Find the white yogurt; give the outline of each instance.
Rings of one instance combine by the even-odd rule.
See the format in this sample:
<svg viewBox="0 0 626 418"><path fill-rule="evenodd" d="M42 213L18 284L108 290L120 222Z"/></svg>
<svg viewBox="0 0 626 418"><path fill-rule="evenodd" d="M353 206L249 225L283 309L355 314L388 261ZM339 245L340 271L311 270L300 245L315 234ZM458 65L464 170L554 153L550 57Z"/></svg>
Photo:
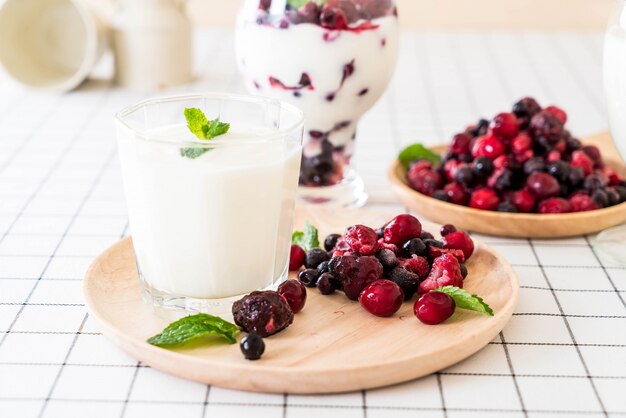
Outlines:
<svg viewBox="0 0 626 418"><path fill-rule="evenodd" d="M626 10L625 8L619 23L609 28L605 39L604 50L604 63L603 67L605 92L607 97L607 103L611 132L615 143L620 151L622 157L626 159Z"/></svg>
<svg viewBox="0 0 626 418"><path fill-rule="evenodd" d="M306 118L305 135L312 130L331 132L328 138L333 145L350 147L358 120L380 97L389 81L395 67L398 48L398 21L396 16L385 16L369 21L378 28L358 31L331 30L309 23L291 25L284 29L269 25L258 25L250 15L251 11L244 8L238 19L236 46L238 64L250 92L288 101L302 109ZM297 98L293 91L272 87L268 78L274 77L289 86L296 86L305 72L309 77L314 89L301 89ZM354 72L342 82L345 65L353 62ZM315 148L313 143L305 148L305 156L316 155L320 150ZM333 131L337 123L350 122L345 128ZM331 102L325 98L333 92L335 97Z"/></svg>
<svg viewBox="0 0 626 418"><path fill-rule="evenodd" d="M217 147L195 159L181 158L179 145L132 138L131 132L120 128L118 144L133 241L140 273L151 287L163 292L187 297L216 299L234 296L270 286L287 270L293 209L302 147L297 143L263 139L264 132L239 132L232 130L218 139L230 142L227 146ZM174 125L147 132L147 137L179 141L194 141L185 125Z"/></svg>

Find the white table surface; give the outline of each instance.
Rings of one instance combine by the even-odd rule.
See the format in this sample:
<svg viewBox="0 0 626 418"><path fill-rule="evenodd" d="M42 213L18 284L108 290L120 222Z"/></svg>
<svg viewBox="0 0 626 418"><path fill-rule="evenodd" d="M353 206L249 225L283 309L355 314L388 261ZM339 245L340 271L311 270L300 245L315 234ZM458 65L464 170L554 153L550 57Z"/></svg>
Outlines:
<svg viewBox="0 0 626 418"><path fill-rule="evenodd" d="M626 270L602 258L593 247L594 236L560 240L522 240L480 237L508 258L520 276L521 300L510 323L498 337L473 357L437 374L394 387L328 396L292 396L246 393L179 380L138 363L107 341L85 310L81 289L83 275L92 258L128 232L111 116L117 110L146 96L113 88L107 78L110 68L110 57L99 66L95 78L75 92L63 95L45 94L24 90L0 74L0 417L320 417L429 417L626 416ZM358 133L356 163L367 183L371 205L403 210L389 190L385 172L388 164L402 145L416 141L437 144L480 116L491 117L525 95L533 95L543 104L557 104L568 110L570 129L579 136L607 129L601 84L602 34L593 32L559 32L551 33L424 33L404 35L396 75L386 94L363 119ZM235 65L231 30L212 30L198 33L196 44L198 81L175 91L242 91Z"/></svg>

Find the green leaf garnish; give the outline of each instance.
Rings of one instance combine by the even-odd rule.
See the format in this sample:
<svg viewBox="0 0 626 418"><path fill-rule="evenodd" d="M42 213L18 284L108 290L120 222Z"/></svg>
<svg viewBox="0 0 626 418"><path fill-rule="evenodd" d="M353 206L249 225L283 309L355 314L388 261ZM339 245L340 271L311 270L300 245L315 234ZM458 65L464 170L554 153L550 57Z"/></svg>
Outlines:
<svg viewBox="0 0 626 418"><path fill-rule="evenodd" d="M160 346L171 346L180 345L192 340L211 334L222 336L231 344L236 342L235 336L239 328L235 325L218 317L201 313L182 318L170 324L160 333L148 339L147 342L153 345Z"/></svg>
<svg viewBox="0 0 626 418"><path fill-rule="evenodd" d="M199 108L187 108L183 111L185 116L189 130L199 139L204 140L209 140L217 136L227 133L231 124L222 122L217 118L209 121L204 113ZM182 148L180 151L181 156L194 159L202 155L211 149L209 148Z"/></svg>
<svg viewBox="0 0 626 418"><path fill-rule="evenodd" d="M312 1L318 5L319 6L321 6L326 3L327 0L287 0L287 4L288 4L293 7L293 8L298 9L303 6Z"/></svg>
<svg viewBox="0 0 626 418"><path fill-rule="evenodd" d="M413 161L422 159L430 162L434 165L438 165L441 160L440 156L422 144L417 143L408 146L402 150L399 154L398 159L405 169L408 169L408 167Z"/></svg>
<svg viewBox="0 0 626 418"><path fill-rule="evenodd" d="M457 307L460 308L483 313L492 316L494 315L493 311L488 304L483 301L483 299L476 295L470 293L461 288L454 286L444 286L433 290L440 292L445 293L452 297Z"/></svg>
<svg viewBox="0 0 626 418"><path fill-rule="evenodd" d="M292 235L292 243L301 247L306 251L319 247L320 243L319 244L318 232L317 228L307 221L304 228L304 231L294 231Z"/></svg>

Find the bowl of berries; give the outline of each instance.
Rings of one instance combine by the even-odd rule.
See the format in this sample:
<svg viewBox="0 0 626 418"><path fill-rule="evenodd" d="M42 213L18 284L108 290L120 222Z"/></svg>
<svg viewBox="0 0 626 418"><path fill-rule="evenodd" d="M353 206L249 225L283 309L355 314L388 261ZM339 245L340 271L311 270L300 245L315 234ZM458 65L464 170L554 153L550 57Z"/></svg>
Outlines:
<svg viewBox="0 0 626 418"><path fill-rule="evenodd" d="M567 113L556 106L541 107L534 98L526 97L515 103L511 112L497 114L491 121L483 119L454 136L450 144L431 148L418 144L410 145L401 152L389 169L388 175L395 193L405 205L439 223L452 223L464 229L492 235L516 237L540 237L544 238L574 236L597 232L626 221L626 168L620 160L608 133L579 140L566 129Z"/></svg>

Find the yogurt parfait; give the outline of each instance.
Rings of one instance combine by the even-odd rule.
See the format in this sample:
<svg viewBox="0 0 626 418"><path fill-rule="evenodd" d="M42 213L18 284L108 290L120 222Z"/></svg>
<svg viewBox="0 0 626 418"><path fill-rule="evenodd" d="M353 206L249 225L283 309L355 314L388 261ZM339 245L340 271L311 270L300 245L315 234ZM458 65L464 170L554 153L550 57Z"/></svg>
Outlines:
<svg viewBox="0 0 626 418"><path fill-rule="evenodd" d="M303 113L290 105L269 99L227 95L201 95L146 101L120 112L117 117L118 145L131 230L139 274L145 297L156 306L181 308L216 313L230 311L230 302L244 294L276 286L287 277L291 232L301 156Z"/></svg>
<svg viewBox="0 0 626 418"><path fill-rule="evenodd" d="M300 174L301 196L309 202L356 205L364 203L365 197L361 180L350 167L357 127L360 118L381 96L393 73L398 50L398 23L396 7L391 0L247 0L238 16L236 39L237 60L248 90L252 93L288 101L302 109L305 114L305 142Z"/></svg>

